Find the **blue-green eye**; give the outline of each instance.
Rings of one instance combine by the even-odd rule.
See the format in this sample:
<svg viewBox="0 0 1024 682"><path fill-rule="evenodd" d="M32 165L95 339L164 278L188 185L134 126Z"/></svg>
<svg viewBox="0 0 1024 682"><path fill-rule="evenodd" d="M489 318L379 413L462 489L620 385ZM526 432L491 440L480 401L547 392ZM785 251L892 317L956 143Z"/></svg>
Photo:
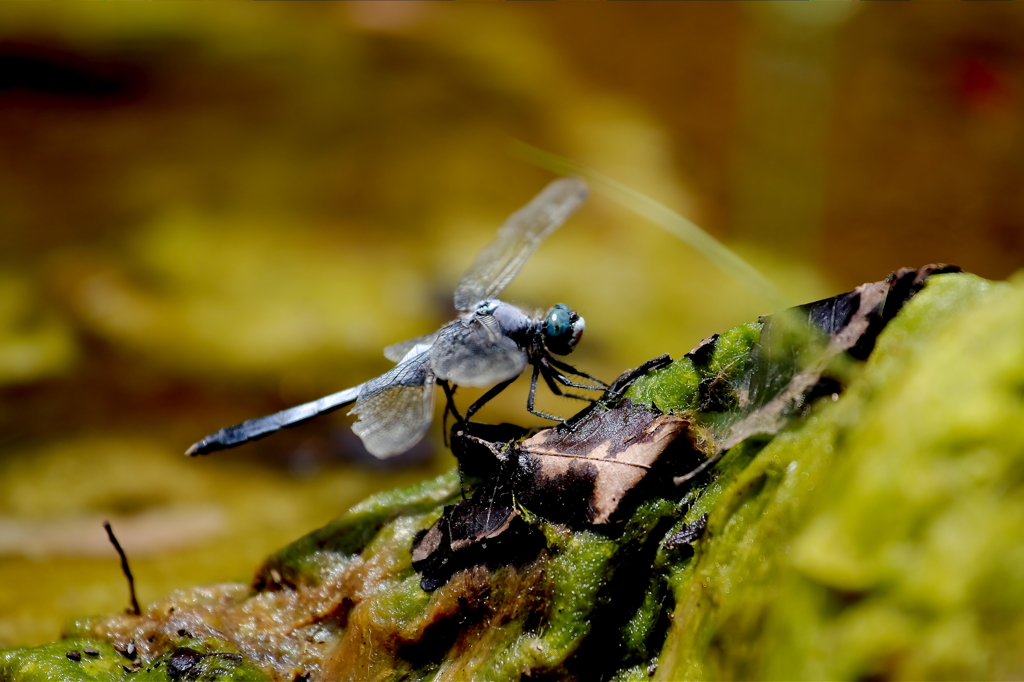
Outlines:
<svg viewBox="0 0 1024 682"><path fill-rule="evenodd" d="M574 311L564 304L558 303L550 310L545 319L545 325L543 329L544 343L549 351L558 355L567 355L573 350L583 333L585 324L583 319Z"/></svg>
<svg viewBox="0 0 1024 682"><path fill-rule="evenodd" d="M560 338L571 331L571 318L569 310L564 304L556 304L548 314L546 322L546 335L550 338Z"/></svg>

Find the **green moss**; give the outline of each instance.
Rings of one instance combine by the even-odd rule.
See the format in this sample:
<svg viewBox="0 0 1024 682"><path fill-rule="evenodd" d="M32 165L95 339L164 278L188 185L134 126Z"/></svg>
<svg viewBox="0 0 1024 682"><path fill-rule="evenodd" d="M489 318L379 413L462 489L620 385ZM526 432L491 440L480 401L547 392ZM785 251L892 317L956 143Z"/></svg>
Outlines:
<svg viewBox="0 0 1024 682"><path fill-rule="evenodd" d="M18 680L22 682L65 682L101 680L122 680L127 674L121 667L131 662L115 651L111 645L105 642L76 638L63 640L41 646L0 651L0 680ZM66 656L71 651L77 651L80 655L80 661L73 661ZM99 656L90 656L83 653L85 648L91 648L99 652Z"/></svg>
<svg viewBox="0 0 1024 682"><path fill-rule="evenodd" d="M168 672L168 662L174 652L169 652L154 660L146 662L137 670L132 670L133 661L116 651L109 643L81 638L72 638L41 646L0 652L0 680L18 680L22 682L73 682L135 680L141 682L169 682L174 678ZM180 678L200 682L262 682L271 678L242 657L224 642L211 638L188 640L188 648L198 654L186 677ZM95 651L95 655L85 654L86 648ZM67 657L70 651L78 660Z"/></svg>
<svg viewBox="0 0 1024 682"><path fill-rule="evenodd" d="M336 563L339 555L343 557L358 555L378 536L388 523L401 516L422 515L428 517L424 526L429 526L440 513L441 507L459 495L459 477L457 471L450 471L435 478L409 487L381 492L368 498L334 521L286 546L267 559L264 570L274 569L291 582L316 582L323 570Z"/></svg>
<svg viewBox="0 0 1024 682"><path fill-rule="evenodd" d="M1012 677L1024 670L1019 644L1024 628L1024 578L1011 568L1024 553L1024 507L1016 494L1024 480L1024 290L965 275L936 276L881 335L875 352L841 401L820 403L808 418L764 447L739 471L723 461L718 479L699 501L710 504L708 535L699 545L696 565L678 580L675 624L662 659L663 678L724 678L846 679L876 676L917 679Z"/></svg>
<svg viewBox="0 0 1024 682"><path fill-rule="evenodd" d="M500 669L495 669L491 679L507 679L525 664L533 668L547 669L556 668L572 653L589 630L589 622L586 616L594 609L596 596L607 576L609 559L615 554L616 543L596 533L586 531L574 533L548 525L546 529L553 557L545 570L552 584L552 595L547 608L546 620L540 634L529 634L520 640L517 647L518 660L506 659Z"/></svg>
<svg viewBox="0 0 1024 682"><path fill-rule="evenodd" d="M625 396L639 404L653 405L665 412L684 412L696 409L697 392L701 376L690 357L684 357L665 368L648 374L635 382Z"/></svg>
<svg viewBox="0 0 1024 682"><path fill-rule="evenodd" d="M740 371L754 344L759 340L763 324L758 321L743 324L720 334L710 361L703 369L703 377L711 377L723 372L730 377L736 376Z"/></svg>
<svg viewBox="0 0 1024 682"><path fill-rule="evenodd" d="M719 335L711 355L698 365L691 356L685 356L664 369L652 372L634 383L627 393L627 397L640 404L653 405L664 412L696 412L701 408L699 386L702 381L718 379L731 384L742 372L752 349L759 339L763 324L758 321L738 326Z"/></svg>

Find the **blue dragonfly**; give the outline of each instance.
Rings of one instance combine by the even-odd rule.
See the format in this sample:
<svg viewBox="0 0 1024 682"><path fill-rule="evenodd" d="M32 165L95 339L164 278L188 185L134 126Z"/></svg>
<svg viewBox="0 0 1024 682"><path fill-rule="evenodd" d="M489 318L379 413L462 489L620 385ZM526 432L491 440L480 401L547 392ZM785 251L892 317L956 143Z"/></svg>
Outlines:
<svg viewBox="0 0 1024 682"><path fill-rule="evenodd" d="M555 357L571 354L585 330L584 318L562 303L556 304L542 317L533 317L521 309L495 298L515 277L538 245L573 213L587 196L587 187L579 178L563 178L553 181L530 202L507 219L492 242L477 257L455 288L454 303L461 316L435 332L386 347L384 356L397 363L393 369L362 384L286 410L221 429L189 447L187 455L200 455L236 446L355 403L350 413L359 416L352 428L372 455L384 459L407 451L422 439L433 420L435 384L441 386L446 396L445 417L450 412L460 422L467 422L480 408L520 376L529 364L533 369L526 409L534 415L559 422L563 419L533 409L539 376L555 394L593 402L588 398L563 391L563 387L602 391L607 385ZM453 398L457 386L490 388L461 416L456 409ZM595 382L598 386L576 382L570 376Z"/></svg>

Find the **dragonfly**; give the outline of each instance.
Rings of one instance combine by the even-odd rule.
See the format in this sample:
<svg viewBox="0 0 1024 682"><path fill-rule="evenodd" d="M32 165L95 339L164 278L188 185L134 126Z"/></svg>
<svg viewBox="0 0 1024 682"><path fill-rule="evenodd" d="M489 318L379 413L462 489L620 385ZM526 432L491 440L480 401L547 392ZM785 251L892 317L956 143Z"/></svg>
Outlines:
<svg viewBox="0 0 1024 682"><path fill-rule="evenodd" d="M585 331L585 319L565 304L557 303L543 316L532 316L513 305L496 298L516 276L539 244L566 220L587 197L587 186L579 178L565 177L551 182L529 203L511 215L500 228L494 240L477 256L456 287L454 301L459 317L435 332L386 347L383 355L397 364L390 371L359 385L280 412L221 429L192 445L185 454L199 455L234 447L355 403L349 414L359 416L351 427L371 454L382 459L406 452L422 439L433 421L435 386L440 386L446 395L445 420L450 413L460 423L466 423L479 409L517 379L529 365L533 368L526 410L542 418L562 422L561 418L535 410L537 380L542 377L553 394L593 402L590 398L568 392L564 388L603 391L608 385L555 357L572 353ZM454 392L458 386L490 388L461 415L455 408Z"/></svg>

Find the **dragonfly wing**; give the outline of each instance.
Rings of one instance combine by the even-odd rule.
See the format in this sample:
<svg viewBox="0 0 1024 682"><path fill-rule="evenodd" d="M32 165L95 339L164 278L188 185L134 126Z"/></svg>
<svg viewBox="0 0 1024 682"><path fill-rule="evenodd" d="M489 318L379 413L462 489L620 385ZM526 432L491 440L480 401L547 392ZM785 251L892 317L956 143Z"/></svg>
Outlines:
<svg viewBox="0 0 1024 682"><path fill-rule="evenodd" d="M478 302L495 297L509 284L541 241L564 222L584 200L587 194L587 188L584 182L577 178L562 178L552 182L525 206L512 214L500 228L496 237L477 257L473 264L465 273L455 291L455 309L465 312L472 310Z"/></svg>
<svg viewBox="0 0 1024 682"><path fill-rule="evenodd" d="M461 386L490 387L519 375L525 368L528 361L527 356L510 337L503 333L496 320L490 315L473 315L453 322L441 330L437 339L430 350L430 366L437 377Z"/></svg>
<svg viewBox="0 0 1024 682"><path fill-rule="evenodd" d="M316 416L338 409L354 402L361 393L364 385L360 385L274 414L246 421L240 424L225 428L204 438L187 449L186 455L195 455L204 454L231 447L266 436L282 428L304 422Z"/></svg>
<svg viewBox="0 0 1024 682"><path fill-rule="evenodd" d="M433 415L433 393L435 378L429 366L429 350L425 350L417 355L407 359L390 371L366 383L350 414L358 415L359 419L352 426L353 432L360 437L368 451L376 457L384 459L407 451L421 439L430 425Z"/></svg>
<svg viewBox="0 0 1024 682"><path fill-rule="evenodd" d="M402 341L385 347L383 352L386 358L397 363L401 362L409 352L417 345L432 345L439 332L435 332Z"/></svg>

